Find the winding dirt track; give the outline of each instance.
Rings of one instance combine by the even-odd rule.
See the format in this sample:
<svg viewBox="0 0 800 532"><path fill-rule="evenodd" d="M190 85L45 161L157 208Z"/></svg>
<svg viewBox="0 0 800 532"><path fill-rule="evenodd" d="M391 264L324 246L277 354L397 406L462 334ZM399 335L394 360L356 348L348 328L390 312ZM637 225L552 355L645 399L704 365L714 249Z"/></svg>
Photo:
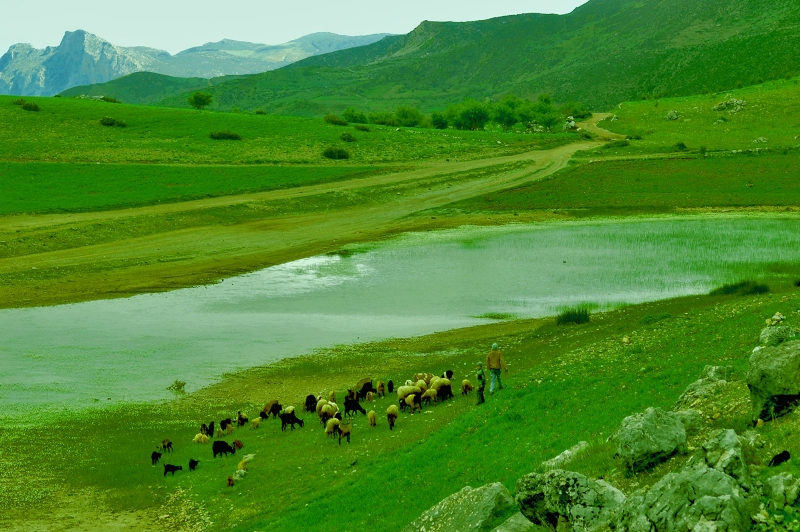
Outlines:
<svg viewBox="0 0 800 532"><path fill-rule="evenodd" d="M403 191L377 205L361 205L306 214L279 215L232 225L207 225L61 250L0 259L0 307L35 306L133 295L209 283L233 275L337 249L347 243L374 240L409 229L423 229L442 225L434 221L421 222L419 213L465 199L488 194L549 176L563 168L577 151L595 148L601 144L600 140L575 143L552 149L482 160L429 164L410 171L292 189L205 199L179 203L91 213L30 216L12 216L0 218L0 237L22 231L34 238L42 231L67 230L101 222L124 223L127 219L184 213L227 206L259 204L338 193L402 186ZM614 135L595 126L606 115L596 115L585 127L610 139ZM464 172L478 173L475 177L463 176ZM442 179L462 172L445 183Z"/></svg>

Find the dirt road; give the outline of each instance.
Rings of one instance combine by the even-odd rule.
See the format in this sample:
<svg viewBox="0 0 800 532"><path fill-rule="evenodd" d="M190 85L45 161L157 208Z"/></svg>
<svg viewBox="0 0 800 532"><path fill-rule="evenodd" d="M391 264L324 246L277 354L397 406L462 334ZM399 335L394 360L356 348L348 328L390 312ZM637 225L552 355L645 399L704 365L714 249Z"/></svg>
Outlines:
<svg viewBox="0 0 800 532"><path fill-rule="evenodd" d="M67 231L80 231L102 224L106 232L119 229L121 237L107 236L102 243L85 243L64 249L32 252L0 259L0 307L36 306L126 296L210 283L230 276L337 249L346 244L380 239L407 230L421 230L445 226L444 221L420 216L424 211L461 200L491 193L548 176L563 168L576 151L596 148L603 141L584 141L552 149L482 160L430 164L405 172L286 190L205 199L172 204L89 213L0 217L0 241L12 238L43 239ZM242 223L204 223L175 230L158 231L140 236L120 231L128 224L157 218L185 216L233 207L244 208L248 213L264 211L264 216L250 216ZM306 212L278 212L276 206L289 202L315 206ZM604 115L596 115L585 127L612 136L594 125Z"/></svg>

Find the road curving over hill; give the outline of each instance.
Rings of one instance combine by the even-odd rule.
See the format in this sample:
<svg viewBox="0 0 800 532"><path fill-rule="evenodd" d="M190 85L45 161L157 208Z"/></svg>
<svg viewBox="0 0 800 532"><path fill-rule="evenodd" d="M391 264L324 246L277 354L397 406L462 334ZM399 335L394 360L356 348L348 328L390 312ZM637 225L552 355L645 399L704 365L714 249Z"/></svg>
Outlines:
<svg viewBox="0 0 800 532"><path fill-rule="evenodd" d="M347 244L381 239L404 231L435 229L459 224L458 218L445 220L423 215L427 210L545 178L563 168L577 151L596 148L606 139L579 142L551 149L487 159L427 164L408 171L339 182L258 193L218 197L178 203L90 213L9 216L0 218L0 240L3 244L14 239L40 243L52 238L73 239L75 243L49 252L38 248L13 252L0 250L0 308L47 305L119 297L212 283L228 277L309 256L335 251ZM615 135L596 128L596 122L606 115L596 115L586 126L610 139ZM186 219L194 220L191 224L178 224ZM500 219L484 223L503 223Z"/></svg>

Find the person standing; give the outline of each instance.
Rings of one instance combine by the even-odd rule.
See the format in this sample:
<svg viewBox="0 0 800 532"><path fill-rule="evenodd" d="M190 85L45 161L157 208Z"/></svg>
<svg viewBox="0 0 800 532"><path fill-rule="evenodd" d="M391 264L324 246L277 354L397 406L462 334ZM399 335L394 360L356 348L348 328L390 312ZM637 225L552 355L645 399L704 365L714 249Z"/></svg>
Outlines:
<svg viewBox="0 0 800 532"><path fill-rule="evenodd" d="M501 368L508 372L508 368L497 343L493 343L492 348L486 359L486 364L489 369L491 375L490 394L493 394L497 385L498 389L503 389L501 378Z"/></svg>
<svg viewBox="0 0 800 532"><path fill-rule="evenodd" d="M476 372L477 385L476 392L478 397L478 401L477 405L483 404L485 401L484 395L485 385L485 381L486 379L484 370L481 362L477 362L477 374Z"/></svg>

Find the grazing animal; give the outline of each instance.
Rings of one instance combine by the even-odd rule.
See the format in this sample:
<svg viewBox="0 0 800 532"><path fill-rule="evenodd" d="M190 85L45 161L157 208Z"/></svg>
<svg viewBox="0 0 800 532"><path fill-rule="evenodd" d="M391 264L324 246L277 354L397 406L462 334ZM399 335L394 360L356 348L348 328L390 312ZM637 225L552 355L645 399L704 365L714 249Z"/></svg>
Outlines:
<svg viewBox="0 0 800 532"><path fill-rule="evenodd" d="M243 443L239 440L234 440L233 444L236 449L242 449L243 445Z"/></svg>
<svg viewBox="0 0 800 532"><path fill-rule="evenodd" d="M199 463L199 460L191 459L189 461L189 469L190 471L194 471Z"/></svg>
<svg viewBox="0 0 800 532"><path fill-rule="evenodd" d="M279 415L282 423L281 429L285 432L287 425L291 425L291 430L295 430L295 424L299 424L301 428L304 427L304 421L297 418L293 410L292 411L283 413Z"/></svg>
<svg viewBox="0 0 800 532"><path fill-rule="evenodd" d="M770 460L769 465L771 467L775 467L780 465L786 462L791 459L789 451L785 450L780 453L776 455Z"/></svg>
<svg viewBox="0 0 800 532"><path fill-rule="evenodd" d="M361 412L362 414L366 414L365 410L359 403L357 399L349 399L349 398L345 400L345 416L348 416L352 412L354 416L357 412Z"/></svg>
<svg viewBox="0 0 800 532"><path fill-rule="evenodd" d="M200 431L201 434L208 435L208 427L204 422L201 426Z"/></svg>
<svg viewBox="0 0 800 532"><path fill-rule="evenodd" d="M449 384L440 387L437 393L437 397L439 401L443 401L447 399L453 398L454 396L452 392L451 386Z"/></svg>
<svg viewBox="0 0 800 532"><path fill-rule="evenodd" d="M339 445L341 445L342 438L346 438L347 442L350 443L350 439L352 431L353 422L351 418L349 424L345 425L340 424L338 428L339 436Z"/></svg>
<svg viewBox="0 0 800 532"><path fill-rule="evenodd" d="M308 395L305 400L305 406L304 408L306 412L316 412L316 407L318 400L314 395Z"/></svg>
<svg viewBox="0 0 800 532"><path fill-rule="evenodd" d="M210 438L214 437L214 431L215 425L214 421L211 421L208 427L208 429L206 433Z"/></svg>
<svg viewBox="0 0 800 532"><path fill-rule="evenodd" d="M461 384L461 387L462 395L467 395L474 389L471 383L468 379L464 379Z"/></svg>
<svg viewBox="0 0 800 532"><path fill-rule="evenodd" d="M164 476L166 476L168 472L173 474L173 477L176 471L182 470L182 466L177 466L170 464L164 464Z"/></svg>
<svg viewBox="0 0 800 532"><path fill-rule="evenodd" d="M442 375L441 377L449 380L452 379L453 375L454 374L452 370L446 370Z"/></svg>
<svg viewBox="0 0 800 532"><path fill-rule="evenodd" d="M331 418L333 419L328 420L326 425L325 432L326 436L332 436L337 432L340 425L341 421L335 418Z"/></svg>
<svg viewBox="0 0 800 532"><path fill-rule="evenodd" d="M266 419L271 414L274 420L278 415L282 411L283 407L276 399L267 403L260 414L261 419Z"/></svg>
<svg viewBox="0 0 800 532"><path fill-rule="evenodd" d="M233 422L231 418L227 418L225 419L220 421L220 429L224 432L222 433L228 434L232 433L233 429L234 429Z"/></svg>
<svg viewBox="0 0 800 532"><path fill-rule="evenodd" d="M251 421L251 427L252 429L256 429L259 428L261 420L263 419L261 417L257 417Z"/></svg>
<svg viewBox="0 0 800 532"><path fill-rule="evenodd" d="M375 427L377 423L377 416L375 411L371 410L367 415L369 422L370 427Z"/></svg>
<svg viewBox="0 0 800 532"><path fill-rule="evenodd" d="M329 392L328 401L331 402L336 402L336 396L335 391L331 391Z"/></svg>
<svg viewBox="0 0 800 532"><path fill-rule="evenodd" d="M369 392L376 393L377 389L373 386L373 382L371 378L366 379L362 379L356 386L357 394L359 399L364 399Z"/></svg>
<svg viewBox="0 0 800 532"><path fill-rule="evenodd" d="M320 415L321 422L324 424L330 419L334 417L337 412L335 408L329 403L322 407Z"/></svg>
<svg viewBox="0 0 800 532"><path fill-rule="evenodd" d="M394 384L392 380L389 380L387 384L387 390L390 394L394 392Z"/></svg>
<svg viewBox="0 0 800 532"><path fill-rule="evenodd" d="M245 426L249 421L248 417L244 415L243 415L241 411L238 411L237 416L237 425L240 427Z"/></svg>
<svg viewBox="0 0 800 532"><path fill-rule="evenodd" d="M437 391L434 389L428 389L422 396L420 402L430 406L431 400L433 400L434 406L437 402Z"/></svg>
<svg viewBox="0 0 800 532"><path fill-rule="evenodd" d="M196 434L192 441L195 443L204 444L208 442L209 441L209 437L205 434L201 432L201 433Z"/></svg>
<svg viewBox="0 0 800 532"><path fill-rule="evenodd" d="M382 397L385 397L385 385L383 381L378 381L377 390L377 394Z"/></svg>
<svg viewBox="0 0 800 532"><path fill-rule="evenodd" d="M219 455L224 454L226 457L228 453L235 454L236 449L230 445L226 442L221 440L217 440L213 442L212 449L214 458L216 458L219 453Z"/></svg>
<svg viewBox="0 0 800 532"><path fill-rule="evenodd" d="M421 414L421 409L420 394L411 394L405 397L404 401L407 406L411 407L411 412L413 415L414 409L418 409Z"/></svg>
<svg viewBox="0 0 800 532"><path fill-rule="evenodd" d="M161 444L160 449L162 451L170 451L170 453L173 449L172 446L172 442L168 439L164 439Z"/></svg>
<svg viewBox="0 0 800 532"><path fill-rule="evenodd" d="M234 480L230 475L227 479L227 486L229 487L233 487L234 485Z"/></svg>
<svg viewBox="0 0 800 532"><path fill-rule="evenodd" d="M420 389L423 393L428 390L428 385L423 379L419 379L415 384L416 387L420 388Z"/></svg>
<svg viewBox="0 0 800 532"><path fill-rule="evenodd" d="M391 430L393 430L394 425L396 420L398 416L398 407L395 405L390 405L387 409L387 419Z"/></svg>
<svg viewBox="0 0 800 532"><path fill-rule="evenodd" d="M221 438L225 435L224 434L221 428L217 428L216 436L217 438Z"/></svg>
<svg viewBox="0 0 800 532"><path fill-rule="evenodd" d="M156 451L153 451L151 455L151 461L153 466L157 464L159 461L162 455L163 454Z"/></svg>
<svg viewBox="0 0 800 532"><path fill-rule="evenodd" d="M375 397L375 393L370 391L371 392L367 392L366 397L366 401L370 402L374 401Z"/></svg>

